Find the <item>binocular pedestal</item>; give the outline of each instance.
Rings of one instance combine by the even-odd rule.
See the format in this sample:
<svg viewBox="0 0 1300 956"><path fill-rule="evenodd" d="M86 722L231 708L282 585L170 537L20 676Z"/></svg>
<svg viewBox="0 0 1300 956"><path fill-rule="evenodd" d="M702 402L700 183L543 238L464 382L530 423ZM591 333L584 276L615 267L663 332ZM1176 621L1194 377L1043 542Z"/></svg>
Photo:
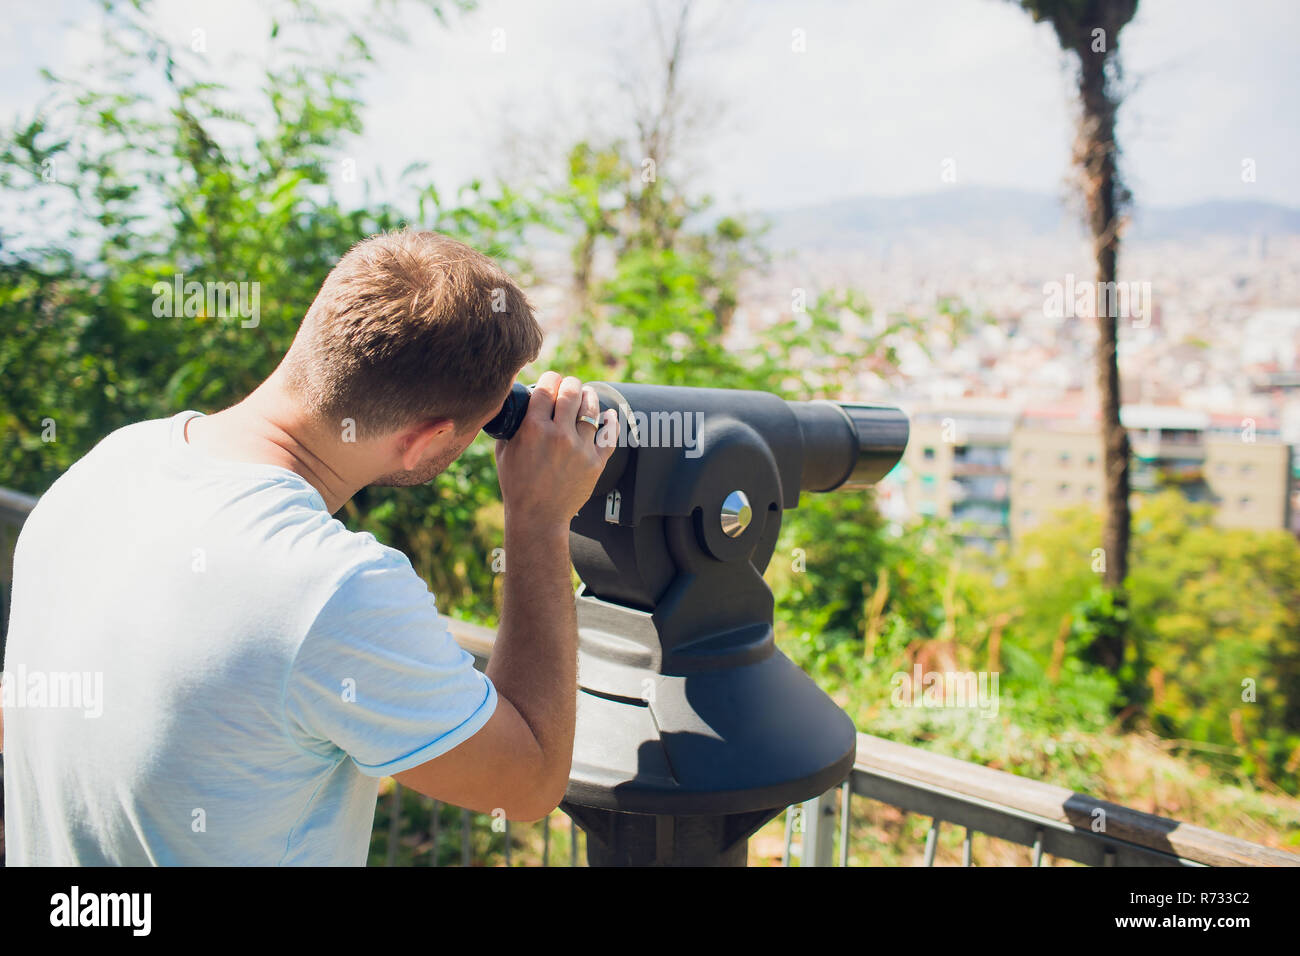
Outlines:
<svg viewBox="0 0 1300 956"><path fill-rule="evenodd" d="M653 865L744 866L749 836L786 807L829 790L846 778L854 760L856 733L852 722L810 679L775 647L770 622L759 620L746 629L704 636L671 656L665 669L654 614L578 595L580 641L578 714L574 758L564 809L587 833L589 865Z"/></svg>

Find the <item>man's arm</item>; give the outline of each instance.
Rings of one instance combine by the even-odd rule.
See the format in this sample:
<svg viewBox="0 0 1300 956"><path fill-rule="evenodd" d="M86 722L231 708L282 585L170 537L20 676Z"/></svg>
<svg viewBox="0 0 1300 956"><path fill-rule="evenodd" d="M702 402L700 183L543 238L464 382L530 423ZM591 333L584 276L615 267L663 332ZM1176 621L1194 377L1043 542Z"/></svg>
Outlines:
<svg viewBox="0 0 1300 956"><path fill-rule="evenodd" d="M576 715L577 677L577 629L570 574L568 522L585 502L614 447L597 447L592 425L576 422L579 414L599 417L597 397L577 380L548 372L539 380L518 433L510 442L498 442L497 459L505 507L506 578L502 620L486 673L498 690L498 707L482 729L449 752L395 776L398 782L428 796L481 812L502 809L509 819L536 820L545 816L562 801L571 767Z"/></svg>

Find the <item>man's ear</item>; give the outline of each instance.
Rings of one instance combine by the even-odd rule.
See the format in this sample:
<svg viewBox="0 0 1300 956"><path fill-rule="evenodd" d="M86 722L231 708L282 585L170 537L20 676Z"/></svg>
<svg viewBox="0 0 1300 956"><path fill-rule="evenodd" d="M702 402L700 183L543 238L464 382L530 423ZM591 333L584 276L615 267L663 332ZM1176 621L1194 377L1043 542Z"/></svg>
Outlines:
<svg viewBox="0 0 1300 956"><path fill-rule="evenodd" d="M449 419L439 419L429 421L408 430L400 440L399 449L403 470L412 471L425 459L431 446L446 439L454 430L454 423Z"/></svg>

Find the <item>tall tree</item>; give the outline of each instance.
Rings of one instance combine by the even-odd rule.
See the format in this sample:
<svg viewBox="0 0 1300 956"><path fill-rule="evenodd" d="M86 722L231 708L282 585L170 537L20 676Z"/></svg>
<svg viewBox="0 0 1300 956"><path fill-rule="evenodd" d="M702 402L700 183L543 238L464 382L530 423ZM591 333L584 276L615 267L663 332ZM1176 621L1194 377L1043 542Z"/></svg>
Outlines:
<svg viewBox="0 0 1300 956"><path fill-rule="evenodd" d="M1120 421L1120 386L1117 356L1117 318L1114 297L1104 294L1116 282L1121 214L1132 198L1119 173L1115 126L1122 95L1118 87L1118 33L1134 18L1139 0L1018 0L1035 21L1051 23L1062 49L1077 58L1077 88L1081 111L1073 158L1079 174L1087 224L1092 234L1096 281L1097 369L1105 468L1105 515L1102 540L1105 564L1104 581L1120 611L1094 644L1094 653L1110 670L1119 671L1124 659L1124 586L1127 575L1130 528L1130 448L1127 434Z"/></svg>

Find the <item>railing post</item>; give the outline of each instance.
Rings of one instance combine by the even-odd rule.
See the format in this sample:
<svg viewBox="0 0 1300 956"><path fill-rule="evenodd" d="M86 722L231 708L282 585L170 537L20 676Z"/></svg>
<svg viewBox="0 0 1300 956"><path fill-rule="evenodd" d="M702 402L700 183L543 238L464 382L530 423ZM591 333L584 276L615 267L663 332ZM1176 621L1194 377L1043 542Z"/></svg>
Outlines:
<svg viewBox="0 0 1300 956"><path fill-rule="evenodd" d="M841 825L840 866L846 868L849 864L849 853L851 836L852 792L851 778L841 785L841 801L840 805Z"/></svg>
<svg viewBox="0 0 1300 956"><path fill-rule="evenodd" d="M941 822L938 817L933 817L926 839L924 860L923 865L927 867L931 867L935 865L938 839Z"/></svg>
<svg viewBox="0 0 1300 956"><path fill-rule="evenodd" d="M804 827L802 844L801 867L814 866L827 867L832 866L835 816L836 788L829 791L802 804Z"/></svg>
<svg viewBox="0 0 1300 956"><path fill-rule="evenodd" d="M401 833L402 811L402 797L400 784L394 781L391 796L391 802L388 832L386 864L391 867L396 865L398 844Z"/></svg>
<svg viewBox="0 0 1300 956"><path fill-rule="evenodd" d="M461 847L462 867L469 867L472 863L471 840L471 815L469 810L462 808L461 813Z"/></svg>
<svg viewBox="0 0 1300 956"><path fill-rule="evenodd" d="M429 803L431 818L430 832L429 837L431 845L429 866L439 866L439 858L440 814L441 802L430 798Z"/></svg>
<svg viewBox="0 0 1300 956"><path fill-rule="evenodd" d="M781 867L789 868L791 861L795 818L802 813L802 808L794 807L787 807L785 812L784 833L784 844Z"/></svg>

